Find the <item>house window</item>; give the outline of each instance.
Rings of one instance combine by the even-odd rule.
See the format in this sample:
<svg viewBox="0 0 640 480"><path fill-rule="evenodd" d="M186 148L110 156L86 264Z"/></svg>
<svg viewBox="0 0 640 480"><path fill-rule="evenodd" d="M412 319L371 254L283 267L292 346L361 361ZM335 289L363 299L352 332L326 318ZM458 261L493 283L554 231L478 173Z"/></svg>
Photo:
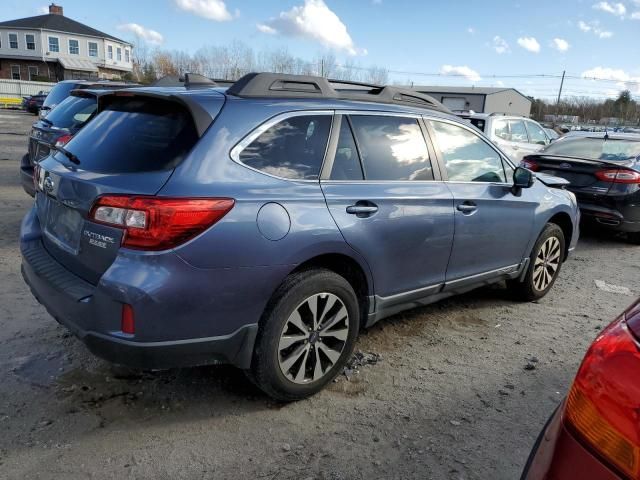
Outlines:
<svg viewBox="0 0 640 480"><path fill-rule="evenodd" d="M9 47L12 49L18 49L18 37L16 33L9 33Z"/></svg>
<svg viewBox="0 0 640 480"><path fill-rule="evenodd" d="M122 50L121 48L117 48L116 51L116 58L118 62L122 61Z"/></svg>
<svg viewBox="0 0 640 480"><path fill-rule="evenodd" d="M125 61L126 63L130 63L130 53L129 49L125 49Z"/></svg>
<svg viewBox="0 0 640 480"><path fill-rule="evenodd" d="M15 80L21 80L20 67L19 65L11 65L11 78Z"/></svg>
<svg viewBox="0 0 640 480"><path fill-rule="evenodd" d="M39 74L38 67L36 66L28 66L28 70L29 80L31 81L36 79L36 78Z"/></svg>
<svg viewBox="0 0 640 480"><path fill-rule="evenodd" d="M68 43L69 53L69 54L74 55L79 55L79 44L78 40L73 39L69 39Z"/></svg>
<svg viewBox="0 0 640 480"><path fill-rule="evenodd" d="M88 42L88 53L90 57L97 57L98 55L98 44L95 42Z"/></svg>
<svg viewBox="0 0 640 480"><path fill-rule="evenodd" d="M32 34L26 34L25 37L26 42L26 46L27 50L35 50L35 36Z"/></svg>
<svg viewBox="0 0 640 480"><path fill-rule="evenodd" d="M107 55L108 59L113 60L113 47L112 45L108 45L107 50Z"/></svg>
<svg viewBox="0 0 640 480"><path fill-rule="evenodd" d="M59 39L56 37L49 37L49 51L52 52L59 52Z"/></svg>

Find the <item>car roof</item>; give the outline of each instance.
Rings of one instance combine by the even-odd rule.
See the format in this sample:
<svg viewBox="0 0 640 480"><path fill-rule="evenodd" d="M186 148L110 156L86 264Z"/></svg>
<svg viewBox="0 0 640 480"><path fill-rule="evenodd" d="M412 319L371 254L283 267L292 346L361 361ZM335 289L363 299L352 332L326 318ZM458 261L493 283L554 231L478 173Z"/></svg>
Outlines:
<svg viewBox="0 0 640 480"><path fill-rule="evenodd" d="M594 132L576 131L572 131L564 135L564 138L570 139L571 138L583 138L604 139L606 134L607 139L616 140L621 140L640 141L640 134L636 133L610 132Z"/></svg>

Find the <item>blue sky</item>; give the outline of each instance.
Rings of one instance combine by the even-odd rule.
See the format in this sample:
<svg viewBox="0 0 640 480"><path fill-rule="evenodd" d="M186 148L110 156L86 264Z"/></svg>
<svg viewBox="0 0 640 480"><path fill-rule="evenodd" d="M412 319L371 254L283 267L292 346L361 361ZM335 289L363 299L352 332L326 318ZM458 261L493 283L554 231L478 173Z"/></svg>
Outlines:
<svg viewBox="0 0 640 480"><path fill-rule="evenodd" d="M211 0L60 0L66 15L98 29L126 39L133 39L135 30L148 39L150 46L193 52L205 45L225 44L237 38L255 49L285 47L293 54L310 59L322 51L332 51L341 63L349 59L364 67L375 65L390 69L392 80L428 84L449 84L511 86L533 95L549 99L558 91L559 79L532 76L537 75L558 75L565 69L571 77L593 76L613 80L606 82L569 78L564 85L566 94L603 96L612 95L626 86L640 97L640 0L603 1L595 0L478 1L342 0L289 0L285 1ZM38 14L48 3L36 0L4 0L0 19L5 20ZM519 79L508 75L526 75Z"/></svg>

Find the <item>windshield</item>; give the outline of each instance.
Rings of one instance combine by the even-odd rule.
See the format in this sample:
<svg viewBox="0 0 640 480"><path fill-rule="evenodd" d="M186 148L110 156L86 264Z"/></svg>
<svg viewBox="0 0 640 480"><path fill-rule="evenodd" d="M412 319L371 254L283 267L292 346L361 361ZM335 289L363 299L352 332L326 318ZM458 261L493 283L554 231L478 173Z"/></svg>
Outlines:
<svg viewBox="0 0 640 480"><path fill-rule="evenodd" d="M147 172L174 168L186 155L197 141L198 137L192 117L185 109L174 103L143 98L131 99L117 99L97 115L67 144L66 149L77 157L79 169L102 173L130 173Z"/></svg>
<svg viewBox="0 0 640 480"><path fill-rule="evenodd" d="M70 91L73 90L76 84L72 82L66 83L58 83L50 92L47 96L44 102L43 107L52 107L56 105L69 96Z"/></svg>
<svg viewBox="0 0 640 480"><path fill-rule="evenodd" d="M616 139L610 139L606 140L601 138L580 137L582 138L567 138L550 144L544 151L545 154L576 157L590 159L606 161L623 161L633 159L640 156L640 141Z"/></svg>
<svg viewBox="0 0 640 480"><path fill-rule="evenodd" d="M97 103L95 97L87 97L89 98L69 96L64 100L47 116L47 120L53 125L60 128L64 128L72 130L81 127L91 116L95 111L97 107Z"/></svg>

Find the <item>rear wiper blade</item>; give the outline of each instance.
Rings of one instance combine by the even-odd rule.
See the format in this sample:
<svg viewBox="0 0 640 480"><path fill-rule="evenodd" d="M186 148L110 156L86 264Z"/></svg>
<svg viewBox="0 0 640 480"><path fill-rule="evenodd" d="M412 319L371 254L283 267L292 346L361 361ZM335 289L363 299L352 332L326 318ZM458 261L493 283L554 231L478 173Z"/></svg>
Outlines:
<svg viewBox="0 0 640 480"><path fill-rule="evenodd" d="M72 162L76 164L80 164L80 161L78 157L74 154L63 147L61 146L55 146L54 148L58 151L62 153Z"/></svg>

